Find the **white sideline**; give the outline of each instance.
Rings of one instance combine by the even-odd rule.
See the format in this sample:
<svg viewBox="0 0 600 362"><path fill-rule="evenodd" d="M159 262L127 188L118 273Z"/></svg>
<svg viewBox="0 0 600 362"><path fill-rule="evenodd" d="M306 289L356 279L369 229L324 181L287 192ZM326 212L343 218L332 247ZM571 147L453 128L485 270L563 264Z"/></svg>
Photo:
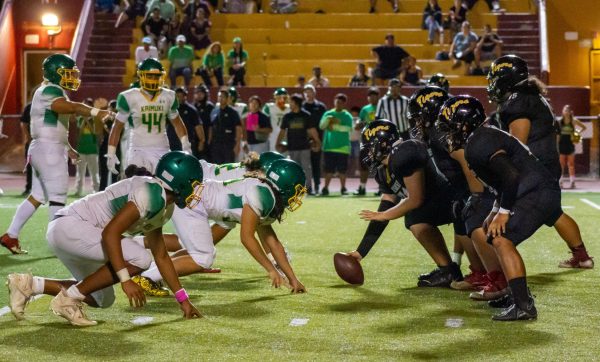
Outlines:
<svg viewBox="0 0 600 362"><path fill-rule="evenodd" d="M597 204L587 199L583 198L582 198L579 200L586 204L598 210L600 210L600 205Z"/></svg>

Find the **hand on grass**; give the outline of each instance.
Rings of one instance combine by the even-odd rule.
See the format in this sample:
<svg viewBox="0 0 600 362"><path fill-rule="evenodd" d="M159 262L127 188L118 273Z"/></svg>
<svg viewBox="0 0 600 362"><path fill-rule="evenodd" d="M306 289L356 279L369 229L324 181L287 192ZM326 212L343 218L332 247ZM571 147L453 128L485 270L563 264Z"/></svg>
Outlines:
<svg viewBox="0 0 600 362"><path fill-rule="evenodd" d="M187 299L180 303L180 307L183 312L183 317L186 319L198 318L202 318L203 317L196 307L188 300L190 299Z"/></svg>
<svg viewBox="0 0 600 362"><path fill-rule="evenodd" d="M120 284L124 292L127 296L132 307L142 307L146 302L145 294L142 288L131 280L128 280Z"/></svg>

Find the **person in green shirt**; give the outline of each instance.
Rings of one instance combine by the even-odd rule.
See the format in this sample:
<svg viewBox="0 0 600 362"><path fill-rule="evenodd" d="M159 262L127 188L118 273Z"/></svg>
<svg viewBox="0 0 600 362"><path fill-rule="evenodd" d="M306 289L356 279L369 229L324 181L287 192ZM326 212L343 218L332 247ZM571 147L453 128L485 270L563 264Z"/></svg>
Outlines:
<svg viewBox="0 0 600 362"><path fill-rule="evenodd" d="M192 77L192 62L194 59L194 49L190 46L186 44L186 38L183 34L176 37L176 45L170 48L168 54L168 58L170 62L170 70L169 75L172 88L176 88L176 80L177 76L184 76L186 87L189 87Z"/></svg>
<svg viewBox="0 0 600 362"><path fill-rule="evenodd" d="M230 80L228 81L229 85L238 86L246 86L245 78L246 68L246 64L248 60L248 54L243 48L242 41L240 37L233 38L233 48L229 52L227 56L227 60L229 71Z"/></svg>
<svg viewBox="0 0 600 362"><path fill-rule="evenodd" d="M353 117L345 108L347 100L347 95L339 93L335 96L334 103L334 108L324 113L320 121L319 127L324 131L322 147L323 147L325 166L325 185L321 192L322 197L329 195L329 185L332 177L337 172L340 179L341 187L341 194L346 196L347 192L345 185L348 162L350 151L350 134L353 128Z"/></svg>
<svg viewBox="0 0 600 362"><path fill-rule="evenodd" d="M147 10L145 18L146 16L147 18L149 14L155 7L159 8L161 17L162 18L168 21L174 16L176 10L175 6L171 0L153 0L148 2L146 6Z"/></svg>
<svg viewBox="0 0 600 362"><path fill-rule="evenodd" d="M203 57L202 67L197 70L197 75L201 76L205 85L208 87L212 87L211 77L214 76L219 86L223 86L224 84L223 76L224 58L222 50L221 43L217 41L212 43L207 49Z"/></svg>
<svg viewBox="0 0 600 362"><path fill-rule="evenodd" d="M377 105L379 98L379 89L376 87L370 87L367 92L367 96L368 104L363 107L360 111L359 116L359 122L357 122L355 126L355 130L361 131L364 127L369 125L372 121L376 119L376 115ZM360 196L366 195L366 185L368 178L369 172L362 164L360 161L360 182L358 190L353 194Z"/></svg>
<svg viewBox="0 0 600 362"><path fill-rule="evenodd" d="M83 185L86 174L86 169L89 170L90 175L94 192L100 191L99 190L98 157L98 147L93 116L89 117L77 116L77 125L79 130L79 134L77 150L79 154L79 162L77 163L76 184L76 191L75 196L80 197L83 192ZM93 106L93 101L91 98L87 98L83 103L89 106Z"/></svg>

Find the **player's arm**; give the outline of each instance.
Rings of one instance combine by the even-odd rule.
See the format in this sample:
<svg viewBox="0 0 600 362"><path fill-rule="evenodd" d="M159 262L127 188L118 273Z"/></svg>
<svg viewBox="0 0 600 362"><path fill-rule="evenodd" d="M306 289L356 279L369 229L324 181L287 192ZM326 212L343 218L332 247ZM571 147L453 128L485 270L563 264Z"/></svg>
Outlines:
<svg viewBox="0 0 600 362"><path fill-rule="evenodd" d="M185 318L201 317L201 313L192 305L186 292L183 288L179 280L171 259L167 251L163 238L161 227L145 233L145 239L153 255L156 264L165 281L176 297L177 302L179 302Z"/></svg>
<svg viewBox="0 0 600 362"><path fill-rule="evenodd" d="M454 151L449 155L460 164L462 171L466 179L471 193L480 193L484 191L484 187L482 183L476 178L474 174L469 168L464 155L464 149Z"/></svg>
<svg viewBox="0 0 600 362"><path fill-rule="evenodd" d="M584 132L587 128L584 123L583 123L579 120L575 118L573 118L574 127L575 126L579 127L579 128L578 132L580 133Z"/></svg>
<svg viewBox="0 0 600 362"><path fill-rule="evenodd" d="M528 138L530 132L531 124L530 120L526 118L519 118L512 121L509 125L509 133L518 139L522 143L526 145Z"/></svg>
<svg viewBox="0 0 600 362"><path fill-rule="evenodd" d="M493 237L500 236L506 232L506 223L508 222L512 208L517 200L517 195L519 184L519 179L520 175L518 170L504 151L500 150L493 155L489 161L489 168L493 174L499 181L499 207L497 213L489 225L487 233Z"/></svg>
<svg viewBox="0 0 600 362"><path fill-rule="evenodd" d="M379 221L371 220L357 249L349 254L359 260L359 261L366 256L377 241L387 226L390 221ZM378 209L379 212L383 212L395 206L398 203L396 195L383 193L381 197Z"/></svg>
<svg viewBox="0 0 600 362"><path fill-rule="evenodd" d="M292 293L302 293L306 291L305 287L302 284L297 278L285 254L285 251L274 230L271 225L259 225L257 229L258 236L262 243L266 243L269 247L274 258L278 265L286 276L292 289Z"/></svg>
<svg viewBox="0 0 600 362"><path fill-rule="evenodd" d="M171 124L172 124L177 135L182 145L182 150L191 154L191 145L189 141L187 130L184 123L178 113L172 120L171 118Z"/></svg>
<svg viewBox="0 0 600 362"><path fill-rule="evenodd" d="M82 103L74 102L68 100L65 98L61 97L54 100L51 105L51 110L59 114L74 114L82 116L86 116L98 117L99 119L103 119L111 114L111 112L106 110L102 110L98 108L88 106Z"/></svg>
<svg viewBox="0 0 600 362"><path fill-rule="evenodd" d="M379 211L375 212L368 210L362 210L360 213L361 219L368 220L387 221L399 218L404 216L409 212L421 206L425 199L425 177L423 169L418 169L411 175L403 178L403 180L407 190L407 197L403 199L395 206L385 211L381 212Z"/></svg>
<svg viewBox="0 0 600 362"><path fill-rule="evenodd" d="M250 206L246 204L242 209L240 237L243 245L257 262L267 271L274 287L279 287L283 280L273 265L269 260L255 236L259 221L259 217Z"/></svg>

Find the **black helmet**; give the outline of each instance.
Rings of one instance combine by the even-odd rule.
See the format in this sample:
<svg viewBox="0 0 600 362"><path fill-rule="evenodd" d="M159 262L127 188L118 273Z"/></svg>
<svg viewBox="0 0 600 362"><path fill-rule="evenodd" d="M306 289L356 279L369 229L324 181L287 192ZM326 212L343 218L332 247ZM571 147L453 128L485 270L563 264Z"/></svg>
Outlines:
<svg viewBox="0 0 600 362"><path fill-rule="evenodd" d="M380 165L382 160L390 153L393 144L400 139L398 130L395 124L387 120L382 119L373 121L362 130L360 152L360 159L363 166L369 169L371 173L375 172Z"/></svg>
<svg viewBox="0 0 600 362"><path fill-rule="evenodd" d="M499 103L504 101L508 93L512 91L515 86L521 82L527 79L529 75L528 70L527 62L521 58L515 55L506 55L496 59L491 65L487 76L488 84L487 90L490 101L493 101Z"/></svg>
<svg viewBox="0 0 600 362"><path fill-rule="evenodd" d="M442 106L436 126L443 136L442 143L446 144L449 152L463 148L470 134L484 122L486 118L485 111L480 101L473 97L464 95L449 98Z"/></svg>
<svg viewBox="0 0 600 362"><path fill-rule="evenodd" d="M436 73L431 76L428 82L428 85L435 86L437 86L443 89L447 92L449 92L449 82L443 73Z"/></svg>
<svg viewBox="0 0 600 362"><path fill-rule="evenodd" d="M447 92L442 88L435 86L427 86L416 91L409 100L408 107L408 118L410 127L411 137L419 139L426 135L427 130L434 126L435 122L437 119L441 108L445 101L449 99Z"/></svg>

